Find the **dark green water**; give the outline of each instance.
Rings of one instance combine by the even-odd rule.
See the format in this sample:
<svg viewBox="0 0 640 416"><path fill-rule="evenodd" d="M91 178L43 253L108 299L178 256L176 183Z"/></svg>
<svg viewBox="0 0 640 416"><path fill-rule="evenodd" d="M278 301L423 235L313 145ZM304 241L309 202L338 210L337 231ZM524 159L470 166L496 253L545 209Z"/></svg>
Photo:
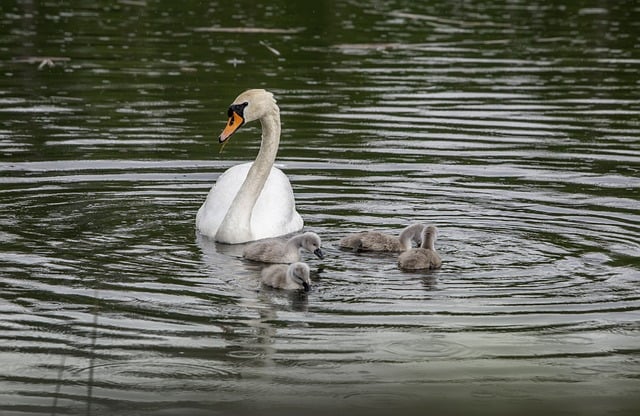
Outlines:
<svg viewBox="0 0 640 416"><path fill-rule="evenodd" d="M640 403L640 5L634 1L576 1L565 5L523 1L434 1L213 2L139 0L106 2L2 1L0 11L0 415L96 415L373 414L401 411L410 414L638 414ZM239 259L241 247L217 245L195 234L195 214L220 172L256 156L259 126L244 127L220 155L216 137L225 124L228 104L247 87L273 90L281 108L283 133L278 162L290 178L306 228L322 236L326 260L305 257L312 270L313 290L306 296L262 289L258 283L260 265ZM443 269L429 273L404 273L397 269L395 256L355 254L337 249L337 240L346 233L370 228L395 232L412 221L438 224Z"/></svg>

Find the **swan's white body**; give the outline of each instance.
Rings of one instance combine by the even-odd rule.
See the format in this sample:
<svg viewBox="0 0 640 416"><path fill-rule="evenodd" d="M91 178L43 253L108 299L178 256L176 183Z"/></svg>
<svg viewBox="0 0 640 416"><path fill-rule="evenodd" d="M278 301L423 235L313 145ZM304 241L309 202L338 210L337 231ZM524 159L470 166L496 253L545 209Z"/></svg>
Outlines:
<svg viewBox="0 0 640 416"><path fill-rule="evenodd" d="M199 232L218 241L228 243L238 243L274 237L299 231L303 226L303 220L296 211L293 192L287 176L280 170L276 168L272 168L261 192L253 208L250 218L249 234L243 237L238 235L233 241L219 241L216 235L246 177L253 163L251 162L234 166L223 173L209 193L206 200L200 208L196 217L197 228ZM232 226L229 228L244 229L240 225Z"/></svg>
<svg viewBox="0 0 640 416"><path fill-rule="evenodd" d="M229 123L220 138L222 143L245 122L260 120L262 127L262 141L260 150L254 162L234 166L223 173L211 190L196 216L196 227L200 233L219 242L233 244L280 236L301 230L303 226L303 220L296 210L293 192L290 182L284 173L273 166L278 148L280 136L280 124L279 109L271 93L264 90L248 90L236 98L229 111L230 116ZM232 109L239 107L242 114L232 113ZM241 121L234 125L234 116Z"/></svg>

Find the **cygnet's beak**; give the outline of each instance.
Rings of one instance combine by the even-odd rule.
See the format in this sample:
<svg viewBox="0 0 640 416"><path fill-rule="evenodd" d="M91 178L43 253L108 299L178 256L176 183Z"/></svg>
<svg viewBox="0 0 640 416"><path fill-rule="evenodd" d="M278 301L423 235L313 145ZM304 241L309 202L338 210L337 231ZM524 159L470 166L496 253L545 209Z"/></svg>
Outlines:
<svg viewBox="0 0 640 416"><path fill-rule="evenodd" d="M313 252L318 258L322 259L324 258L324 254L320 248L318 248Z"/></svg>
<svg viewBox="0 0 640 416"><path fill-rule="evenodd" d="M303 284L303 288L305 292L309 292L310 290L310 285L306 282L301 283Z"/></svg>

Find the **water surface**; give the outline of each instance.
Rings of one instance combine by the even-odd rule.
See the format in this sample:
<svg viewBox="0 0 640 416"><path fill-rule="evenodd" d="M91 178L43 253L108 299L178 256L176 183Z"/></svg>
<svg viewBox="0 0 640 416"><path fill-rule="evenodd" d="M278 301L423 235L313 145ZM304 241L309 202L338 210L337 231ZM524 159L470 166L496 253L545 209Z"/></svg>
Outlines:
<svg viewBox="0 0 640 416"><path fill-rule="evenodd" d="M571 414L635 414L640 408L640 210L640 40L640 8L633 2L582 1L563 6L514 1L443 2L296 2L174 2L143 0L62 6L52 2L4 2L0 12L0 413L12 415L50 414L249 414L344 411L353 414L387 413L390 408L423 414L426 408L441 414L524 414L542 411ZM257 283L261 265L240 259L241 247L220 245L195 234L195 214L217 176L230 166L252 159L258 148L259 126L247 125L220 154L215 138L224 125L227 106L243 89L265 87L274 92L281 107L283 134L278 162L290 178L305 225L323 238L326 260L305 257L312 270L313 290L307 295L266 290ZM395 233L411 221L438 225L442 270L412 274L397 270L395 255L368 255L339 250L336 241L346 233L371 228Z"/></svg>

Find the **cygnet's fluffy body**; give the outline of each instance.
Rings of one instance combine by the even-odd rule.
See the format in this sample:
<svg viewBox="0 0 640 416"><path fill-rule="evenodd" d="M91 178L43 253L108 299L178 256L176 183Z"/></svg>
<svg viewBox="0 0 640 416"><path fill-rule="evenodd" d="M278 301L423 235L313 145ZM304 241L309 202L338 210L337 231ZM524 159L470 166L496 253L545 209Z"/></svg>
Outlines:
<svg viewBox="0 0 640 416"><path fill-rule="evenodd" d="M304 249L314 254L321 259L325 257L321 249L321 238L315 233L309 232L294 236L285 241L278 239L267 239L251 243L244 248L243 257L250 260L258 261L268 263L293 263L300 261L300 251Z"/></svg>
<svg viewBox="0 0 640 416"><path fill-rule="evenodd" d="M421 247L408 250L401 253L398 258L398 266L403 269L410 270L433 269L441 268L442 263L441 259L434 246L437 236L437 227L430 225L424 229L422 236L422 242Z"/></svg>
<svg viewBox="0 0 640 416"><path fill-rule="evenodd" d="M299 262L288 265L280 264L268 266L261 271L261 282L265 285L278 289L293 290L300 290L309 291L311 283L310 280L310 271L308 266L305 263Z"/></svg>
<svg viewBox="0 0 640 416"><path fill-rule="evenodd" d="M356 251L372 251L395 252L400 252L408 250L412 247L412 243L420 244L422 231L425 228L423 224L414 224L405 228L398 237L380 232L376 231L366 231L348 235L342 238L339 242L340 247L352 249Z"/></svg>

